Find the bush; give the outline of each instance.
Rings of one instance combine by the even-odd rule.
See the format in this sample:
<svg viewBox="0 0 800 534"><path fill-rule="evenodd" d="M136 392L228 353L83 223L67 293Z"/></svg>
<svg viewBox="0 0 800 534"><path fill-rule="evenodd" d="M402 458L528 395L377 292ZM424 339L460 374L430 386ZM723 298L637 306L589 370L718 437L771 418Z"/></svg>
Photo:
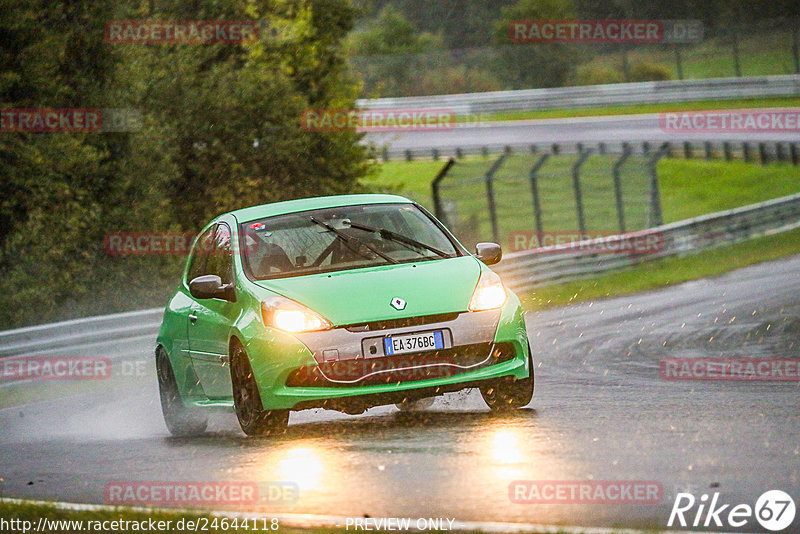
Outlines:
<svg viewBox="0 0 800 534"><path fill-rule="evenodd" d="M426 95L494 91L502 89L496 78L489 72L474 68L468 68L464 65L457 65L425 72L416 93Z"/></svg>
<svg viewBox="0 0 800 534"><path fill-rule="evenodd" d="M620 71L606 67L600 67L588 65L581 65L576 70L576 81L577 85L596 85L616 83L620 83L624 81Z"/></svg>
<svg viewBox="0 0 800 534"><path fill-rule="evenodd" d="M637 61L632 64L630 71L631 82L648 81L659 81L672 79L672 72L668 67L662 64L641 61Z"/></svg>

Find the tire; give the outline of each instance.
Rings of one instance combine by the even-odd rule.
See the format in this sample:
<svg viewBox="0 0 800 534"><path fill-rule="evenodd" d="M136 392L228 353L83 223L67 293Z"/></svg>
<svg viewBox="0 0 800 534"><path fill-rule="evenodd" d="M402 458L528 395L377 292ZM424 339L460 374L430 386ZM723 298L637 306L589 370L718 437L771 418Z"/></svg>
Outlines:
<svg viewBox="0 0 800 534"><path fill-rule="evenodd" d="M528 361L530 373L528 378L518 379L514 377L506 377L489 385L479 387L483 399L492 411L507 411L522 408L530 403L533 397L535 380L531 348L529 343L528 346L529 352Z"/></svg>
<svg viewBox="0 0 800 534"><path fill-rule="evenodd" d="M172 435L181 437L202 434L207 429L207 420L205 416L185 406L181 398L177 383L168 355L163 347L159 347L156 352L156 366L162 412L166 427Z"/></svg>
<svg viewBox="0 0 800 534"><path fill-rule="evenodd" d="M249 436L268 436L283 433L288 426L289 410L264 410L261 402L261 398L248 356L242 346L238 343L233 343L230 351L231 367L231 373L235 410L242 431Z"/></svg>

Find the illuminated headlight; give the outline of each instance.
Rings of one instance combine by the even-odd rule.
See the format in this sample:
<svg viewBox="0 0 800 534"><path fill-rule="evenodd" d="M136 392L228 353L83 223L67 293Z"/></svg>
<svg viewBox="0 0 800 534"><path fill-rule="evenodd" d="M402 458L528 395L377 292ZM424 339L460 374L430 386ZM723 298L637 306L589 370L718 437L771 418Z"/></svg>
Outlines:
<svg viewBox="0 0 800 534"><path fill-rule="evenodd" d="M264 324L269 327L274 327L287 332L296 333L331 329L331 323L319 314L308 308L290 299L280 296L275 296L262 301L262 313Z"/></svg>
<svg viewBox="0 0 800 534"><path fill-rule="evenodd" d="M506 291L498 275L492 271L488 270L482 272L471 299L469 306L469 311L482 311L502 307L506 300Z"/></svg>

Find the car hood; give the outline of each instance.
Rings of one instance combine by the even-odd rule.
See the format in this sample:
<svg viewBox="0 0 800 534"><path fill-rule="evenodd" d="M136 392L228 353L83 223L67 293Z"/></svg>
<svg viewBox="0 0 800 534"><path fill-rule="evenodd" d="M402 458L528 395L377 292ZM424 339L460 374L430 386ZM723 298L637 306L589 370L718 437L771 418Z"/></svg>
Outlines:
<svg viewBox="0 0 800 534"><path fill-rule="evenodd" d="M260 286L294 300L321 314L334 325L344 325L391 319L467 311L470 300L481 271L480 263L472 255L445 259L383 266L260 281L255 282ZM390 304L396 296L405 301L405 307L399 311Z"/></svg>

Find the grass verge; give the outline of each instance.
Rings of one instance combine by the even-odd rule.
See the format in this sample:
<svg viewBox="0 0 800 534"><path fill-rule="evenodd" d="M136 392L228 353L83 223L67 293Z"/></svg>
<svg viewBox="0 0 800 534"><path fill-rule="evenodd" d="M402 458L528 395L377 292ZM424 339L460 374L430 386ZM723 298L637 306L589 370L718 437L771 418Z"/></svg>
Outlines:
<svg viewBox="0 0 800 534"><path fill-rule="evenodd" d="M742 243L721 247L685 257L672 257L645 263L633 268L604 275L594 278L547 286L519 295L526 309L543 309L599 299L625 295L669 286L697 279L719 275L732 270L794 254L800 254L800 229L753 239Z"/></svg>

